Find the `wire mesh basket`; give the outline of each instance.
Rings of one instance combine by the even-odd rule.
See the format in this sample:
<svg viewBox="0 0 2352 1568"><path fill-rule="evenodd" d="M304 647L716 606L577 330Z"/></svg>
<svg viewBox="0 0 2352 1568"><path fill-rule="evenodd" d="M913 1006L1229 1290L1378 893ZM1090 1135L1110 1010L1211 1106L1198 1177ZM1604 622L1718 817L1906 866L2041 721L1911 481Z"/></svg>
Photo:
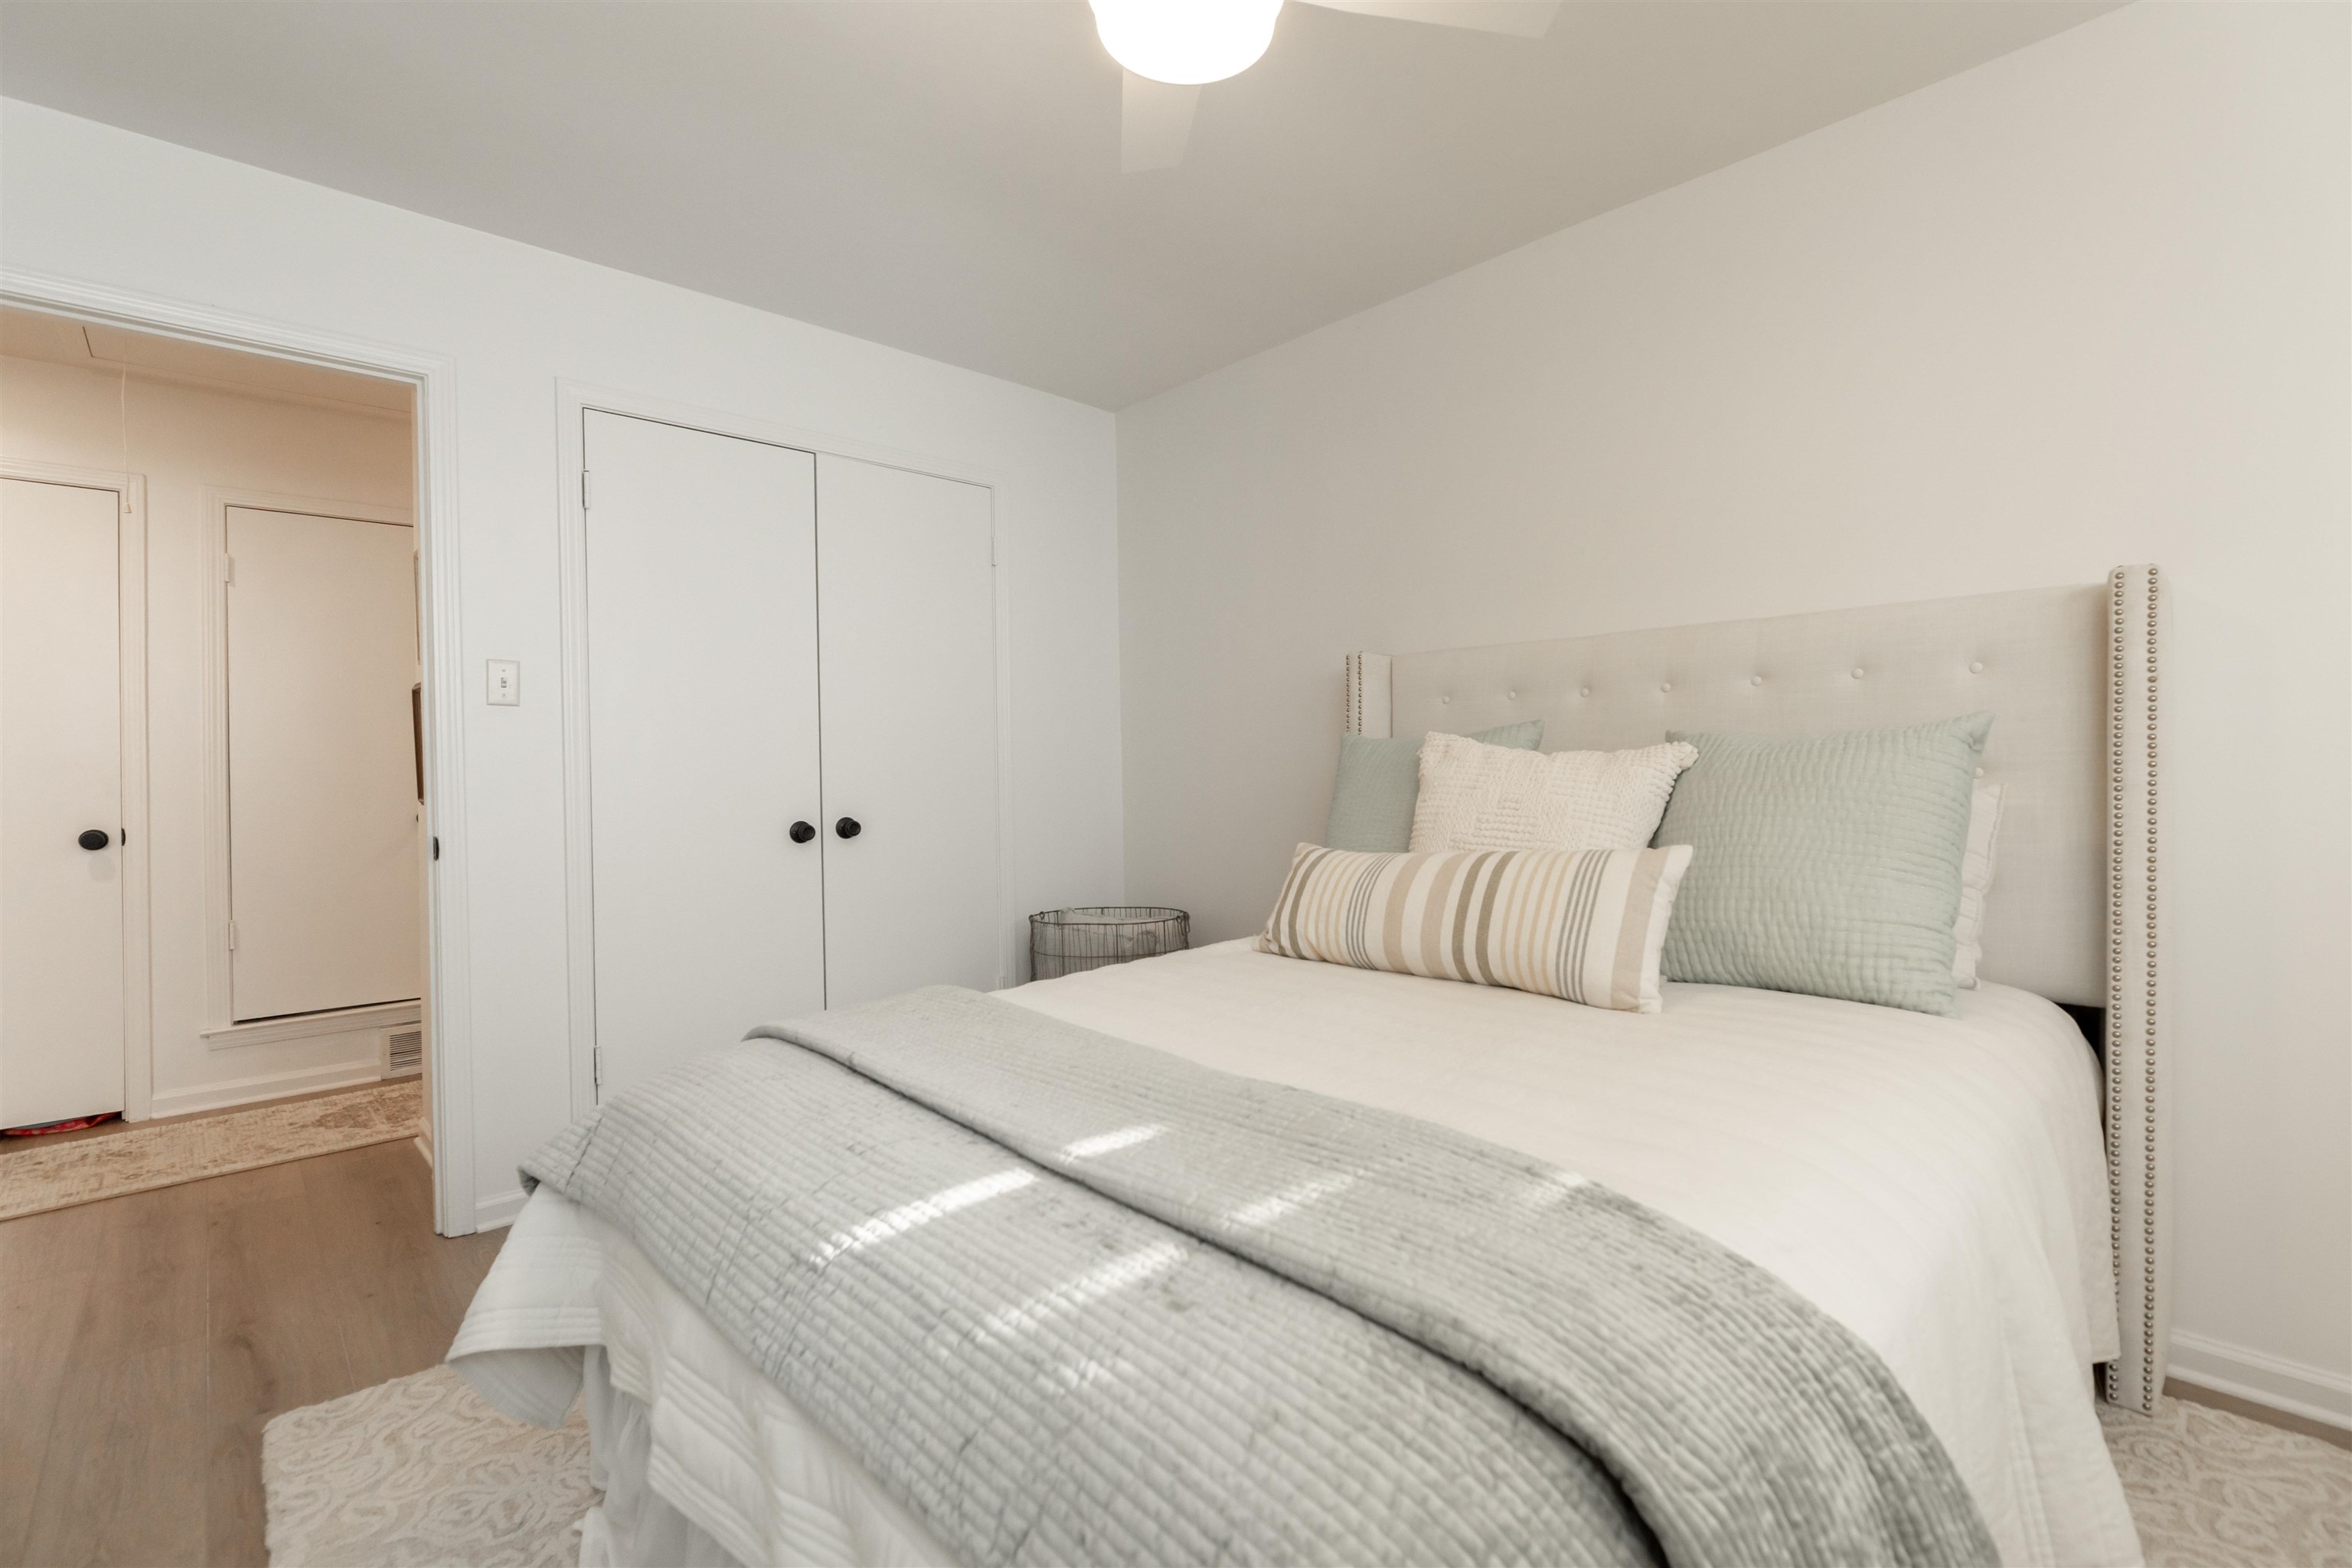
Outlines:
<svg viewBox="0 0 2352 1568"><path fill-rule="evenodd" d="M1183 950L1189 946L1189 914L1182 910L1144 906L1102 906L1072 908L1040 912L1031 916L1033 979L1041 980Z"/></svg>

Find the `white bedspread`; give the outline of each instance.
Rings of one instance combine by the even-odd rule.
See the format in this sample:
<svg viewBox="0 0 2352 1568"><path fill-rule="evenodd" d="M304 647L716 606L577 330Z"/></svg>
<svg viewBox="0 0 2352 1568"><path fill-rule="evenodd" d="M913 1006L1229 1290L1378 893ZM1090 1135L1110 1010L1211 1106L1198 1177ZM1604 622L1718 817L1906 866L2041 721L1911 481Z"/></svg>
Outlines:
<svg viewBox="0 0 2352 1568"><path fill-rule="evenodd" d="M1962 994L1958 1020L1779 993L1673 984L1660 1016L1607 1012L1516 992L1271 957L1235 942L1008 991L1004 999L1208 1065L1415 1115L1561 1163L1674 1215L1779 1274L1877 1349L1952 1454L2011 1564L2136 1563L2138 1543L2092 1405L2089 1365L2116 1348L2095 1064L2069 1018L2042 999L1997 985ZM450 1358L493 1402L531 1419L558 1419L579 1379L577 1344L606 1344L614 1384L650 1407L656 1443L652 1488L746 1560L896 1563L936 1560L937 1546L617 1236L550 1193L533 1197L468 1315Z"/></svg>

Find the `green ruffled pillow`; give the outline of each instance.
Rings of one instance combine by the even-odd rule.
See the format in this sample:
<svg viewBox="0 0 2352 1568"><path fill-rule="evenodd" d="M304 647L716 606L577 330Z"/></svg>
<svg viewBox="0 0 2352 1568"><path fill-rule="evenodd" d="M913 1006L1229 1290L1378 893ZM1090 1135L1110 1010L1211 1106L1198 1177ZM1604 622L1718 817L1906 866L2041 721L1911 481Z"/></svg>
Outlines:
<svg viewBox="0 0 2352 1568"><path fill-rule="evenodd" d="M1371 737L1344 732L1324 845L1334 849L1405 852L1409 847L1419 789L1419 753L1424 736ZM1543 721L1537 720L1492 728L1468 737L1488 744L1531 751L1540 747Z"/></svg>
<svg viewBox="0 0 2352 1568"><path fill-rule="evenodd" d="M1981 712L1935 723L1805 740L1669 732L1698 748L1698 758L1680 777L1653 843L1694 847L1663 950L1664 978L1805 993L1948 1016L1955 1014L1954 936L1976 771L1993 715Z"/></svg>

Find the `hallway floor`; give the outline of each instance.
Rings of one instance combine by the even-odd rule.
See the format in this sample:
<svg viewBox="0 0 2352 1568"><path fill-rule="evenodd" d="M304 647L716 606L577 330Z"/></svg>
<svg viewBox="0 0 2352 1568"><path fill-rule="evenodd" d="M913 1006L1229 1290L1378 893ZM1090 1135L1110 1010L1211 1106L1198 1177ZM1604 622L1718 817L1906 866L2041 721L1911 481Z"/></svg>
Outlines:
<svg viewBox="0 0 2352 1568"><path fill-rule="evenodd" d="M375 1145L0 1222L0 1564L258 1564L267 1562L258 1456L262 1426L272 1415L425 1368L439 1361L505 1233L442 1239L432 1233L430 1173L415 1146L405 1142Z"/></svg>

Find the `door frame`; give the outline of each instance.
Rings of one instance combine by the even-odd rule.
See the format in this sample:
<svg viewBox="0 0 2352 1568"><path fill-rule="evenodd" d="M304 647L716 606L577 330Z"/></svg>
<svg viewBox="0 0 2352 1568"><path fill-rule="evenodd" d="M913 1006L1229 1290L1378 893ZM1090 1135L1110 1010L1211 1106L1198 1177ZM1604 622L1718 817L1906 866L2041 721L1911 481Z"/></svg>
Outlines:
<svg viewBox="0 0 2352 1568"><path fill-rule="evenodd" d="M200 487L203 561L199 563L207 579L204 626L206 641L205 763L205 1044L215 1051L261 1038L281 1040L327 1036L412 1022L422 1004L376 1005L240 1026L234 1018L229 925L234 914L231 868L227 658L227 582L220 563L226 558L226 511L238 507L415 528L415 509L208 484Z"/></svg>
<svg viewBox="0 0 2352 1568"><path fill-rule="evenodd" d="M564 769L568 999L572 1114L580 1117L595 1105L594 946L589 750L586 507L583 503L584 416L598 411L822 455L845 457L982 488L991 493L998 817L996 868L999 984L1015 984L1019 974L1016 917L1010 871L1014 860L1009 520L1015 505L1013 482L1003 470L619 388L562 378L557 384L561 672Z"/></svg>
<svg viewBox="0 0 2352 1568"><path fill-rule="evenodd" d="M30 461L0 457L0 477L102 491L116 496L117 518L119 763L121 864L123 1040L122 1050L123 1121L144 1121L151 1113L152 1094L152 998L147 689L147 517L144 476L137 472Z"/></svg>
<svg viewBox="0 0 2352 1568"><path fill-rule="evenodd" d="M0 301L87 321L405 382L414 389L418 535L428 836L440 850L428 878L425 998L435 1057L429 1105L436 1230L445 1235L470 1234L482 1227L475 1202L475 1156L464 742L456 361L446 355L78 279L19 268L0 269Z"/></svg>

